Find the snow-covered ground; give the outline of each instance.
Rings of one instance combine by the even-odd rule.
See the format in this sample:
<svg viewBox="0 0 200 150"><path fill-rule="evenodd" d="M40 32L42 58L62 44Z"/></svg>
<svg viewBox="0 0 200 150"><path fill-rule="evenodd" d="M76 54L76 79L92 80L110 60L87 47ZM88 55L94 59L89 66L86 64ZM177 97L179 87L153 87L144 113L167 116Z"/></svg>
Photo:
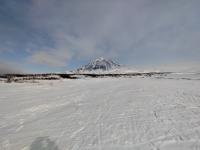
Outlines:
<svg viewBox="0 0 200 150"><path fill-rule="evenodd" d="M200 150L200 80L187 80L183 78L155 78L153 77L149 78L135 77L133 78L112 78L90 79L67 80L51 81L40 81L37 83L0 83L0 150L97 150L176 150L188 150L192 149L196 150Z"/></svg>

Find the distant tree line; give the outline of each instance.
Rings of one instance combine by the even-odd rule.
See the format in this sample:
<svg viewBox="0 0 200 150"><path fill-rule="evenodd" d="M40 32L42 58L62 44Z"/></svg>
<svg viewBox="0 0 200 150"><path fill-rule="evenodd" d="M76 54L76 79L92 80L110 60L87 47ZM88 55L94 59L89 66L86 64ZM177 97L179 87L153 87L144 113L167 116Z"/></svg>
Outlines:
<svg viewBox="0 0 200 150"><path fill-rule="evenodd" d="M150 72L146 73L130 73L114 74L110 73L106 74L100 74L86 73L80 74L76 73L68 74L58 74L54 73L42 74L6 74L0 75L0 78L6 79L8 83L13 82L23 81L28 80L51 80L68 79L76 79L86 77L96 78L109 77L125 77L142 76L146 77L144 76L150 77L154 75L165 75L171 73L169 72Z"/></svg>

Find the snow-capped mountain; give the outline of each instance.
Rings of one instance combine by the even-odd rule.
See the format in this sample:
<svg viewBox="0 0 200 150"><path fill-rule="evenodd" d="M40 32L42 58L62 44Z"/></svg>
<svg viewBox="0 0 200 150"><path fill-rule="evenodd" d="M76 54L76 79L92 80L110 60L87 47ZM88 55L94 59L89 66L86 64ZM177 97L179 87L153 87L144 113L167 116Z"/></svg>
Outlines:
<svg viewBox="0 0 200 150"><path fill-rule="evenodd" d="M72 73L79 74L88 74L86 73L93 74L123 74L134 73L143 72L145 71L141 71L134 69L136 68L130 68L123 65L121 65L113 61L114 60L106 59L101 57L97 59L96 59L88 64L82 67L77 69L74 71L66 72L70 74Z"/></svg>
<svg viewBox="0 0 200 150"><path fill-rule="evenodd" d="M90 72L95 73L108 72L120 69L122 66L113 61L109 59L106 59L101 57L101 58L96 59L93 61L92 61L88 64L76 70L75 72L80 73L85 73L89 72L92 73Z"/></svg>

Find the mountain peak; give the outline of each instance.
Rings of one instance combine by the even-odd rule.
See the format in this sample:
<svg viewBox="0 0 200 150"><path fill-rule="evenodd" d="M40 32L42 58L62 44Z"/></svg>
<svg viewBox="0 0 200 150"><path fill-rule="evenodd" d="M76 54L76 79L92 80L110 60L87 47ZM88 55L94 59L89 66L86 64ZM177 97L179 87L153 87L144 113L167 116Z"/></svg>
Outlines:
<svg viewBox="0 0 200 150"><path fill-rule="evenodd" d="M105 58L101 57L94 59L100 61L107 60Z"/></svg>
<svg viewBox="0 0 200 150"><path fill-rule="evenodd" d="M99 58L98 58L93 61L92 61L88 64L78 69L77 68L77 72L92 72L99 71L97 72L102 71L108 71L117 69L121 67L122 66L109 59L106 59L102 57L101 57Z"/></svg>

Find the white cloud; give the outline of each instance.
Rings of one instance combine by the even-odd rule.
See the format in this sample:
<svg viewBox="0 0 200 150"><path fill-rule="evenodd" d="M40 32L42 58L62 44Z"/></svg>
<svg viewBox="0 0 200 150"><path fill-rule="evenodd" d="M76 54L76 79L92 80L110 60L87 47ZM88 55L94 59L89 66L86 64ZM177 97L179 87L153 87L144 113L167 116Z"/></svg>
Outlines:
<svg viewBox="0 0 200 150"><path fill-rule="evenodd" d="M116 0L118 1L93 1L89 0L83 1L78 0L72 1L59 1L54 0L44 1L43 2L36 0L32 8L32 21L34 25L45 30L54 40L56 47L64 44L66 48L70 50L73 55L79 57L88 57L100 55L110 55L107 57L120 57L125 54L127 58L138 53L145 53L150 50L153 54L160 50L160 53L159 57L165 57L164 54L168 53L169 57L175 53L178 52L179 57L182 57L180 53L184 51L188 52L196 49L200 46L198 42L193 42L200 36L196 32L194 37L193 27L198 23L196 21L199 10L196 6L198 1L194 0L190 1L160 1L154 0L150 1L146 0L122 1ZM155 59L153 55L149 55L149 58ZM195 29L199 31L199 28Z"/></svg>
<svg viewBox="0 0 200 150"><path fill-rule="evenodd" d="M66 66L67 62L67 61L71 56L69 52L65 50L48 50L44 51L38 51L33 53L28 59L28 61L32 62L32 63L45 65L55 67L61 67Z"/></svg>

